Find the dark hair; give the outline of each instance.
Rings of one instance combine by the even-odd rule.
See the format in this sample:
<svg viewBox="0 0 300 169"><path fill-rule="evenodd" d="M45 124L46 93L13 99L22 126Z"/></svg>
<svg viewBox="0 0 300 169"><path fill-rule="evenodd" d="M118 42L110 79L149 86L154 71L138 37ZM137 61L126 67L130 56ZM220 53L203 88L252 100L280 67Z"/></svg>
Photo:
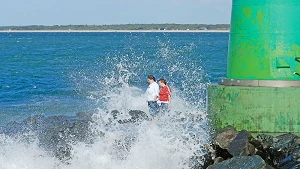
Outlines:
<svg viewBox="0 0 300 169"><path fill-rule="evenodd" d="M161 79L158 80L166 85L166 83L167 83L165 79L161 78Z"/></svg>
<svg viewBox="0 0 300 169"><path fill-rule="evenodd" d="M153 80L155 81L155 77L152 75L148 75L148 79Z"/></svg>

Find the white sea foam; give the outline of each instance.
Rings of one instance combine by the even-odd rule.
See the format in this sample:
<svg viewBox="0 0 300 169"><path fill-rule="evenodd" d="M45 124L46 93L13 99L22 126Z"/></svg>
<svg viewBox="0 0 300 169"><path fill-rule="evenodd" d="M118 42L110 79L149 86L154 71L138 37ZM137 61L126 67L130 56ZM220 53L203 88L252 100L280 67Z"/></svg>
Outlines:
<svg viewBox="0 0 300 169"><path fill-rule="evenodd" d="M115 65L108 74L104 72L96 73L91 77L81 72L73 77L80 89L87 90L91 84L93 89L100 89L86 91L86 98L95 101L95 104L99 104L98 112L93 115L93 118L96 123L91 124L92 135L96 133L104 133L97 136L92 143L77 143L72 145L71 158L65 161L60 161L54 157L52 153L43 149L39 144L37 137L33 134L25 142L22 135L18 138L0 135L0 169L188 169L193 167L196 163L203 164L203 156L207 153L204 149L205 144L209 143L209 131L206 116L204 109L203 93L205 92L205 82L203 82L203 70L199 67L195 66L192 62L186 62L180 58L180 53L192 50L193 45L179 49L174 49L168 44L161 44L160 50L157 53L161 59L161 64L166 64L168 78L173 78L180 79L180 84L176 86L177 80L170 83L173 91L171 111L152 121L144 121L139 124L120 124L116 121L112 121L111 115L106 113L107 111L118 110L122 114L118 117L124 119L128 118L127 112L130 110L141 110L149 114L143 90L141 88L130 85L129 81L137 77L136 72L141 72L145 63L153 67L154 63L150 63L145 56L137 57L135 62L127 58L129 56L120 57L121 61L111 60L112 65Z"/></svg>
<svg viewBox="0 0 300 169"><path fill-rule="evenodd" d="M48 155L43 149L38 146L38 141L36 140L34 135L33 135L29 137L33 140L29 141L29 142L23 139L21 135L20 138L12 138L1 134L0 137L0 169L54 169L57 161L54 157Z"/></svg>
<svg viewBox="0 0 300 169"><path fill-rule="evenodd" d="M168 113L156 120L152 121L145 121L140 124L119 124L115 121L109 128L107 125L111 116L100 110L93 117L97 123L91 126L94 132L104 132L105 136L99 136L92 144L80 143L72 146L72 158L65 163L58 160L50 153L41 148L34 134L27 136L20 136L20 138L12 138L7 136L1 135L0 163L1 169L99 169L186 169L190 168L190 158L194 156L203 156L205 153L202 148L209 140L208 132L201 125L205 120L205 114L191 107L180 98L176 96L176 89L173 100L172 110ZM128 110L133 109L148 111L142 92L137 88L125 85L118 89L119 93L109 93L110 102L107 106L111 110L116 109L125 114ZM24 137L32 139L24 142ZM196 119L201 116L202 120Z"/></svg>

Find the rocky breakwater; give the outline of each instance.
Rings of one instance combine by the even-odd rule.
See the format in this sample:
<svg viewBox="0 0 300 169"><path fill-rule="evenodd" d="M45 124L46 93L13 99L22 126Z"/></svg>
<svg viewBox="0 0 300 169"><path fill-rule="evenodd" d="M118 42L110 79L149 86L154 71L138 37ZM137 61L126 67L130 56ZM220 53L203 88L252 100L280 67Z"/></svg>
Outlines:
<svg viewBox="0 0 300 169"><path fill-rule="evenodd" d="M72 146L80 142L88 144L93 144L94 140L101 138L105 136L105 130L96 130L92 127L102 125L108 128L111 128L115 125L129 123L134 124L138 124L143 121L149 119L146 113L142 111L138 110L129 110L127 118L120 118L121 113L117 110L113 110L113 111L101 114L102 118L106 118L106 121L93 117L96 113L88 112L82 112L78 113L74 116L65 116L61 115L57 116L51 116L47 117L43 115L35 115L28 118L20 122L13 121L8 123L6 126L0 126L0 135L3 135L18 139L21 142L27 142L29 144L37 139L39 143L39 146L60 160L64 161L68 161L72 156ZM114 141L117 143L121 141L127 142L134 140L130 138L125 138L125 140L120 139ZM98 124L103 123L105 124Z"/></svg>
<svg viewBox="0 0 300 169"><path fill-rule="evenodd" d="M219 132L216 136L213 142L213 145L208 147L211 153L211 157L210 166L207 167L207 169L274 169L296 169L300 168L300 137L292 133L288 133L274 137L270 135L264 134L258 134L255 138L247 130L237 131L233 126L228 126Z"/></svg>

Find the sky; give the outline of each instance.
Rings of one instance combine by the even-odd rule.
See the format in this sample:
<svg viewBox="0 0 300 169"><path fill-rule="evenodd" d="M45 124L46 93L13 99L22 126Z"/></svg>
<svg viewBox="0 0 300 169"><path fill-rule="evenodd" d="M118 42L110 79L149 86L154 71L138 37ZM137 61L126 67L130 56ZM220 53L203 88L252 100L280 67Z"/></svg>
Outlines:
<svg viewBox="0 0 300 169"><path fill-rule="evenodd" d="M126 24L132 24L139 23L143 24L160 23L197 24L230 24L231 6L232 0L1 0L0 13L0 26L13 26L36 25L83 25Z"/></svg>

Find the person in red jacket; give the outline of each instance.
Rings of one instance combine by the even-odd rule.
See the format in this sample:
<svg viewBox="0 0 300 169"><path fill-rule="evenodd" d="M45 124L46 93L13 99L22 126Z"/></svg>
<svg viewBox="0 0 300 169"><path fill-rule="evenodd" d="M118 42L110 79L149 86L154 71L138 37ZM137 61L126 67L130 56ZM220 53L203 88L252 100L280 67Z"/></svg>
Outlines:
<svg viewBox="0 0 300 169"><path fill-rule="evenodd" d="M158 83L161 88L159 94L159 100L161 104L160 106L160 110L162 111L166 111L170 109L171 103L171 91L170 87L165 84L167 83L165 79L161 78L162 79L159 79Z"/></svg>

